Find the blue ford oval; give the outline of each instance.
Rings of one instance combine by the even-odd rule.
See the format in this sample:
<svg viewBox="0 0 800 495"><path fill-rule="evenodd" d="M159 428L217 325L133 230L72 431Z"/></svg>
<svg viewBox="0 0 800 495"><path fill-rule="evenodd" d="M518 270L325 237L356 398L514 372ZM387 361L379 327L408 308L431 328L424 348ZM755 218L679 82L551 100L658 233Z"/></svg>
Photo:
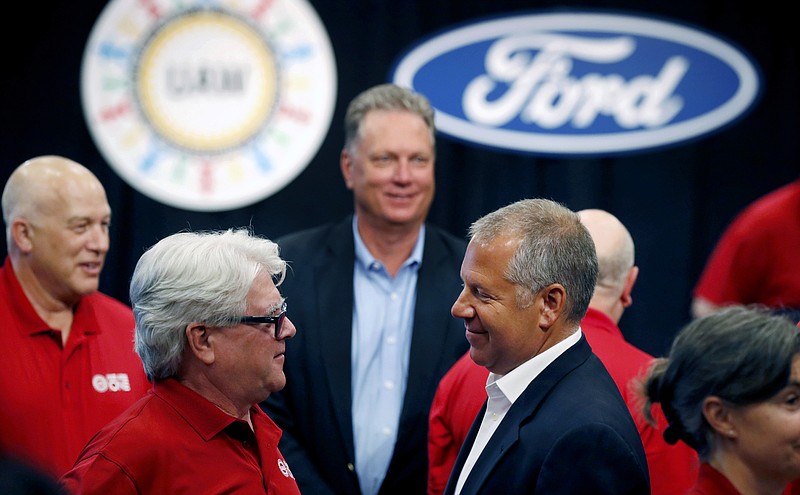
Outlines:
<svg viewBox="0 0 800 495"><path fill-rule="evenodd" d="M437 128L445 135L476 144L524 153L566 155L610 154L649 149L693 139L719 129L746 113L756 101L760 87L757 69L748 56L720 38L678 23L639 16L580 11L516 15L479 21L443 32L412 47L392 68L392 81L425 94L435 109Z"/></svg>

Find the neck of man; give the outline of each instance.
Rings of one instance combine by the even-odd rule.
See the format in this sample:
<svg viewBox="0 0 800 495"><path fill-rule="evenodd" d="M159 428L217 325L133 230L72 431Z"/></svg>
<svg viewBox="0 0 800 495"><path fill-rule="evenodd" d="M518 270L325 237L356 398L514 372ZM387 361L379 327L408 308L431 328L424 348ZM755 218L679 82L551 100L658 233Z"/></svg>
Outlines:
<svg viewBox="0 0 800 495"><path fill-rule="evenodd" d="M410 256L419 237L422 222L416 222L412 224L391 224L387 222L371 222L362 215L358 215L358 233L366 247L374 257L383 263L390 275L394 277L402 265Z"/></svg>
<svg viewBox="0 0 800 495"><path fill-rule="evenodd" d="M205 398L222 411L231 416L244 421L253 429L252 421L250 415L250 410L251 404L242 405L238 405L222 390L214 385L210 379L203 374L198 375L197 373L189 371L185 367L176 379L185 386Z"/></svg>
<svg viewBox="0 0 800 495"><path fill-rule="evenodd" d="M600 288L596 288L595 292L589 304L589 307L602 313L609 317L615 324L618 324L622 316L624 309L621 303L618 295L609 295L604 293Z"/></svg>
<svg viewBox="0 0 800 495"><path fill-rule="evenodd" d="M64 301L52 295L43 285L33 272L28 264L20 262L20 260L12 257L11 262L16 277L24 293L38 315L51 329L60 331L61 335L62 345L66 344L69 336L74 315L74 309L79 301Z"/></svg>

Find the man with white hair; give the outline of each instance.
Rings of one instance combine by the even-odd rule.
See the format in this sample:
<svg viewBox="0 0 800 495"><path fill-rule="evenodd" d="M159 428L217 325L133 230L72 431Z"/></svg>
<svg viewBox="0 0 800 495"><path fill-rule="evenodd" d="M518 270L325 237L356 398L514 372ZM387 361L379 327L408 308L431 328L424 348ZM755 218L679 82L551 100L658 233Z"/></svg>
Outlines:
<svg viewBox="0 0 800 495"><path fill-rule="evenodd" d="M66 489L77 495L154 495L186 493L300 495L291 469L277 447L282 432L257 404L285 386L285 342L296 334L296 329L286 314L286 301L277 288L285 276L286 264L279 256L276 243L254 235L247 228L214 232L182 232L164 238L142 255L132 275L130 297L136 322L135 348L154 387L138 402L106 426L88 444L73 468L61 478Z"/></svg>

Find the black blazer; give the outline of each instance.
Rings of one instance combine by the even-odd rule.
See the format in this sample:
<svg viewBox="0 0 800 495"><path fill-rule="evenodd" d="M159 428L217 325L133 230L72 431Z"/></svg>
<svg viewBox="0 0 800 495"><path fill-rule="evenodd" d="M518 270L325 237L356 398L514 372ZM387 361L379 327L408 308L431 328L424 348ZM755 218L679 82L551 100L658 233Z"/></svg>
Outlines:
<svg viewBox="0 0 800 495"><path fill-rule="evenodd" d="M297 336L287 341L284 369L288 383L283 391L273 394L261 405L284 431L280 444L280 449L295 477L302 493L311 495L342 494L361 495L355 469L351 400L351 344L355 250L351 215L343 221L278 238L282 258L291 263L286 279L279 289L287 299L288 315L297 328ZM450 315L450 309L461 289L460 268L467 242L427 224L422 262L419 269L407 388L400 420L396 446L380 494L425 494L427 479L427 438L429 410L439 379L468 348L463 323Z"/></svg>
<svg viewBox="0 0 800 495"><path fill-rule="evenodd" d="M616 385L582 335L579 342L567 350L536 377L511 407L473 467L461 491L461 495L493 494L500 495L533 494L552 495L644 495L650 493L648 468L640 436ZM465 461L474 442L486 408L485 403L462 446L444 494L452 495Z"/></svg>

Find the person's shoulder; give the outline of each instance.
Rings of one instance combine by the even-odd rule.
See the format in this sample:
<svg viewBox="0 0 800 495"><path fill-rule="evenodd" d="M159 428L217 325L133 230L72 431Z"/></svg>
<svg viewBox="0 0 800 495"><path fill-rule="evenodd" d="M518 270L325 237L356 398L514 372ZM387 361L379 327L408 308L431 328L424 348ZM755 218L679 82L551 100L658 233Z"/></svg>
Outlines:
<svg viewBox="0 0 800 495"><path fill-rule="evenodd" d="M430 223L426 223L426 235L427 239L434 239L438 241L449 251L463 255L466 250L467 242L465 238L460 238L448 231L436 225Z"/></svg>
<svg viewBox="0 0 800 495"><path fill-rule="evenodd" d="M800 179L774 190L758 198L745 207L735 218L732 224L732 229L748 232L754 230L764 230L765 228L776 227L781 230L785 227L786 215L790 215L797 211L800 204Z"/></svg>
<svg viewBox="0 0 800 495"><path fill-rule="evenodd" d="M560 434L590 425L602 426L603 425L621 429L628 438L638 438L638 433L632 419L628 408L615 382L603 364L593 353L582 363L575 363L560 377L542 373L541 377L553 380L548 388L547 384L537 385L538 378L529 384L529 390L524 391L524 396L534 398L539 397L541 401L536 417L534 429L547 431L551 434ZM574 407L579 402L581 407Z"/></svg>
<svg viewBox="0 0 800 495"><path fill-rule="evenodd" d="M169 461L168 457L175 454L173 444L180 436L188 433L184 431L179 432L174 430L174 421L164 421L166 416L178 414L169 406L164 404L153 393L147 393L95 434L84 448L73 469L78 472L88 470L97 459L105 459L118 466L124 465L126 471L136 478L136 473L150 472L153 465Z"/></svg>
<svg viewBox="0 0 800 495"><path fill-rule="evenodd" d="M769 206L773 206L787 202L795 202L800 201L800 179L798 179L775 189L765 194L751 204L758 205L764 204Z"/></svg>
<svg viewBox="0 0 800 495"><path fill-rule="evenodd" d="M348 216L345 220L333 221L312 227L288 233L277 238L275 242L279 245L282 255L287 252L303 252L309 250L316 250L335 234L346 228L350 225L349 221L352 217Z"/></svg>
<svg viewBox="0 0 800 495"><path fill-rule="evenodd" d="M590 352L587 358L580 363L576 363L576 365L568 374L563 381L564 388L572 388L583 391L583 399L588 403L594 401L604 406L612 404L607 399L606 394L613 390L612 395L620 398L619 402L614 401L613 407L621 406L625 407L617 385L608 369L601 359L594 352Z"/></svg>
<svg viewBox="0 0 800 495"><path fill-rule="evenodd" d="M648 366L654 358L653 356L624 339L624 335L609 332L586 323L582 322L581 328L593 351L606 367L613 366L637 370L644 366Z"/></svg>
<svg viewBox="0 0 800 495"><path fill-rule="evenodd" d="M118 318L129 319L133 319L133 314L130 306L115 298L99 291L93 293L85 296L81 299L82 303L91 305L95 312L101 312L105 315L113 315Z"/></svg>
<svg viewBox="0 0 800 495"><path fill-rule="evenodd" d="M291 232L278 237L275 241L277 243L281 246L286 246L305 243L308 239L320 238L325 236L325 233L329 231L333 224L334 223L327 223L309 228Z"/></svg>
<svg viewBox="0 0 800 495"><path fill-rule="evenodd" d="M154 427L158 422L152 420L153 410L153 404L157 410L160 405L153 394L148 392L115 418L105 425L89 442L83 450L87 453L97 453L108 449L129 451L134 448L139 448L147 443L149 438L160 438L163 432Z"/></svg>

